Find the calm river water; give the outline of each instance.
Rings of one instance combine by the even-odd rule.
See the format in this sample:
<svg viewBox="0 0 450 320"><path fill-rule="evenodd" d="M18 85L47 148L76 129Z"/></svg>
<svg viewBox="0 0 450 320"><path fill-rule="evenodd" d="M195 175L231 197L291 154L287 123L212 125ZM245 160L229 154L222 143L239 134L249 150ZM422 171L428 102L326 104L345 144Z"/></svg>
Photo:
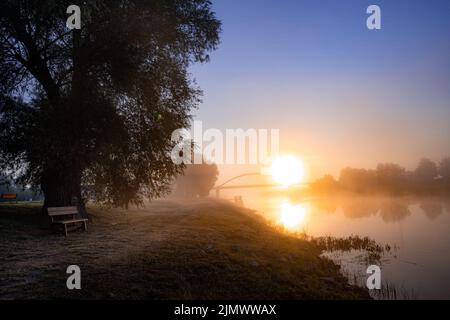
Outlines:
<svg viewBox="0 0 450 320"><path fill-rule="evenodd" d="M262 190L254 190L242 192L238 190L230 191L223 196L230 198L241 195L245 206L256 210L271 222L280 226L288 232L305 233L309 236L318 237L324 236L345 237L356 235L363 237L367 236L382 245L388 244L395 249L381 259L381 263L383 287L389 287L390 295L384 295L378 298L423 299L450 299L450 198L409 198L363 197L306 198L302 199L283 196L283 192L270 192ZM351 281L365 286L367 266L361 258L361 252L341 253L324 254L340 264L343 271Z"/></svg>

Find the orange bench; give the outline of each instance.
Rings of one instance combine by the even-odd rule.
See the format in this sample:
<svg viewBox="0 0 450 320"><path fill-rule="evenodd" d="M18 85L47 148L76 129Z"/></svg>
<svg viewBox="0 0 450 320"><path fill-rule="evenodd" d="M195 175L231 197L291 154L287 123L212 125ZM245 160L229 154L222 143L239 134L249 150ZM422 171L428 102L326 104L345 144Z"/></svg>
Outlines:
<svg viewBox="0 0 450 320"><path fill-rule="evenodd" d="M11 193L5 193L7 194L2 194L0 197L0 199L7 201L16 201L17 199L17 194Z"/></svg>

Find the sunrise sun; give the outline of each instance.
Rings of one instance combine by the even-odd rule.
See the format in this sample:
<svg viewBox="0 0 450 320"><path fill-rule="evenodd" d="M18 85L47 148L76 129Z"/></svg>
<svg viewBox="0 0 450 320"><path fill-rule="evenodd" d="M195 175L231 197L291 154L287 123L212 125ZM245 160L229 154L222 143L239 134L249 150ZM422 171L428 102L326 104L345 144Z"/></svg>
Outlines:
<svg viewBox="0 0 450 320"><path fill-rule="evenodd" d="M270 169L270 173L276 183L285 186L289 186L297 184L302 182L304 178L305 174L305 169L303 161L296 157L288 155L278 157L274 160Z"/></svg>

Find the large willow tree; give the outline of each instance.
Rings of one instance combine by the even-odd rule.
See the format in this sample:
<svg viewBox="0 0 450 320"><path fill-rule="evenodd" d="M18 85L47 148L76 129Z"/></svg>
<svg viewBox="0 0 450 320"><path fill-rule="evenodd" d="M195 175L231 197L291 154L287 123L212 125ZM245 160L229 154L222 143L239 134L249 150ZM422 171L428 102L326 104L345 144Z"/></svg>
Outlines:
<svg viewBox="0 0 450 320"><path fill-rule="evenodd" d="M20 182L41 190L45 196L45 207L69 205L74 197L82 202L87 194L97 201L115 206L126 206L131 203L140 203L144 197L154 198L166 192L168 184L182 169L171 161L170 153L172 149L171 134L176 129L188 126L192 109L196 107L201 93L191 80L187 71L190 64L207 61L209 52L215 49L219 41L220 22L216 19L208 0L94 0L90 1L40 0L1 0L0 6L0 158L2 169L14 175ZM81 30L69 30L66 25L68 5L78 5L81 9Z"/></svg>

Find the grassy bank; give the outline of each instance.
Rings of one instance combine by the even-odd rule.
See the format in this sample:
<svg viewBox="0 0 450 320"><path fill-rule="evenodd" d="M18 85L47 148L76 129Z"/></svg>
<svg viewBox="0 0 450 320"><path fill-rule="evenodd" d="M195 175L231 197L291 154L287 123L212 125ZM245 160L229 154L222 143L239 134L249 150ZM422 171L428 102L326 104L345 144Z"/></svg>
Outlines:
<svg viewBox="0 0 450 320"><path fill-rule="evenodd" d="M88 233L73 233L67 238L51 234L47 223L40 218L39 206L9 205L0 205L0 299L100 299L351 299L370 298L365 290L349 286L336 265L320 257L320 248L310 242L282 234L266 225L264 221L251 212L225 203L210 200L187 204L158 201L143 208L126 211L90 207L91 220ZM80 265L82 272L82 291L68 291L66 287L66 267L73 264Z"/></svg>

